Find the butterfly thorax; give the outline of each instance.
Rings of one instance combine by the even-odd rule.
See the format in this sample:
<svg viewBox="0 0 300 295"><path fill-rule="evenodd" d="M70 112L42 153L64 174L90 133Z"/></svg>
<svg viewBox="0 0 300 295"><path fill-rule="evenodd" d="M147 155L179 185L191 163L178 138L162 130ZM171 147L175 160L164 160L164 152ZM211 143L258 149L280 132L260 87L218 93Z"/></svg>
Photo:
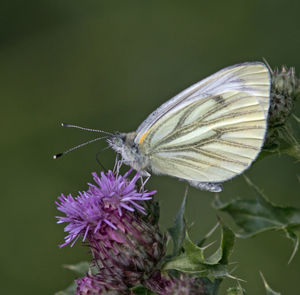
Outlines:
<svg viewBox="0 0 300 295"><path fill-rule="evenodd" d="M148 157L143 156L139 153L139 149L138 145L134 141L136 136L136 132L126 133L122 133L116 132L108 141L111 148L122 156L122 160L125 164L130 166L134 169L138 171L143 174L148 169L149 163Z"/></svg>

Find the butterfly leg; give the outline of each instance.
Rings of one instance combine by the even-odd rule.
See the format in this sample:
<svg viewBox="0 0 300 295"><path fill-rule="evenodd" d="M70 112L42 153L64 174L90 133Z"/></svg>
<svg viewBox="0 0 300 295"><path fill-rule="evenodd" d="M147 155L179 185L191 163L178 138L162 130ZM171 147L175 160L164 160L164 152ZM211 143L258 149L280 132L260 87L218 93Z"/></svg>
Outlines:
<svg viewBox="0 0 300 295"><path fill-rule="evenodd" d="M118 152L116 155L115 162L113 170L114 174L116 172L119 161L120 158Z"/></svg>
<svg viewBox="0 0 300 295"><path fill-rule="evenodd" d="M202 190L206 191L215 192L221 192L223 188L221 183L200 182L194 181L189 181L190 185Z"/></svg>
<svg viewBox="0 0 300 295"><path fill-rule="evenodd" d="M113 170L114 173L117 177L119 174L120 169L123 164L123 160L121 159L120 161L120 158L118 154L117 154L114 167Z"/></svg>
<svg viewBox="0 0 300 295"><path fill-rule="evenodd" d="M143 171L144 174L140 176L141 186L142 189L144 189L144 187L150 178L151 176L151 174L146 171ZM143 176L147 177L146 178L144 181Z"/></svg>

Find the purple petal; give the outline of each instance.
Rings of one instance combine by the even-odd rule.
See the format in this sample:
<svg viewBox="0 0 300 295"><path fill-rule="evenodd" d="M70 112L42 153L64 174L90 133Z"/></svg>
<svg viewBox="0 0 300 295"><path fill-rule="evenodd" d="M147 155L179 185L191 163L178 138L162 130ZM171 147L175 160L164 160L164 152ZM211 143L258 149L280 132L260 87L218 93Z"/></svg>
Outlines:
<svg viewBox="0 0 300 295"><path fill-rule="evenodd" d="M71 194L66 195L61 194L55 203L59 211L65 214L65 216L57 216L57 223L67 223L65 230L68 234L65 238L65 242L59 247L62 247L72 242L72 247L81 235L83 237L83 241L93 239L93 235L104 236L107 230L107 226L115 231L118 227L118 219L123 216L123 210L130 212L137 210L142 213L146 214L144 207L142 206L142 202L152 199L152 195L156 194L156 191L147 192L142 189L138 192L135 185L140 177L140 173L136 173L130 181L126 178L132 173L133 169L129 169L124 176L119 175L115 176L111 170L106 173L101 172L99 177L94 171L92 174L95 184L88 183L89 186L88 191L79 192L77 197L73 198Z"/></svg>

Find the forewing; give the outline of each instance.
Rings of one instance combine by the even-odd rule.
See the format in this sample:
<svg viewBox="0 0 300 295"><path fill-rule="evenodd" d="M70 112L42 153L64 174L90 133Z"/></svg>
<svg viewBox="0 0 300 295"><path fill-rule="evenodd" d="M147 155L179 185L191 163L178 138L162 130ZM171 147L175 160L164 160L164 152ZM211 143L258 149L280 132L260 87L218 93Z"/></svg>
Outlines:
<svg viewBox="0 0 300 295"><path fill-rule="evenodd" d="M140 136L138 142L141 153L147 155L150 160L151 167L154 172L170 175L189 180L208 182L220 182L231 178L245 170L257 156L263 143L266 129L267 112L269 105L269 91L270 83L267 69L261 64L245 64L220 71L212 77L200 82L206 93L194 92L161 116ZM217 85L215 90L211 84ZM221 79L222 83L214 80ZM209 91L214 94L208 95Z"/></svg>
<svg viewBox="0 0 300 295"><path fill-rule="evenodd" d="M264 111L266 118L268 113L269 103L270 79L268 69L263 63L257 62L252 62L250 63L244 63L228 67L219 71L203 80L196 83L183 91L162 105L147 117L145 121L138 127L135 141L138 145L142 137L145 136L151 127L163 117L170 112L175 112L193 101L209 96L215 96L223 93L229 90L233 91L234 90L248 93L253 96L257 97Z"/></svg>

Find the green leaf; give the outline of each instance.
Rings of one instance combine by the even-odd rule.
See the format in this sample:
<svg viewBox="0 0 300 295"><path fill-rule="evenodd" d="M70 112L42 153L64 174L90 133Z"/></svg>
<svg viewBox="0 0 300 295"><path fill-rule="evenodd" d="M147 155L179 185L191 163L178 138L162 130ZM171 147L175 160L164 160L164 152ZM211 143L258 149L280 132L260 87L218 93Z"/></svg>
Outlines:
<svg viewBox="0 0 300 295"><path fill-rule="evenodd" d="M137 286L135 287L134 287L131 289L133 293L133 294L142 295L156 295L156 293L154 293L151 291L142 286Z"/></svg>
<svg viewBox="0 0 300 295"><path fill-rule="evenodd" d="M221 258L218 262L221 264L228 264L229 262L229 258L232 253L235 241L235 236L232 230L228 227L221 223L222 227L222 232L221 245L219 249L218 249L221 253Z"/></svg>
<svg viewBox="0 0 300 295"><path fill-rule="evenodd" d="M266 295L281 295L281 294L272 290L266 281L262 273L260 271L260 274L262 278L266 291Z"/></svg>
<svg viewBox="0 0 300 295"><path fill-rule="evenodd" d="M208 295L217 295L219 290L220 285L222 281L222 279L215 279L213 282L208 279L209 278L201 277L202 282L205 287L204 289L205 289L204 293Z"/></svg>
<svg viewBox="0 0 300 295"><path fill-rule="evenodd" d="M188 234L186 234L185 245L184 247L185 251L184 255L187 256L190 261L196 263L201 262L199 263L204 263L205 261L204 255L204 251L206 247L200 247L193 243L189 237Z"/></svg>
<svg viewBox="0 0 300 295"><path fill-rule="evenodd" d="M290 258L288 262L289 263L291 262L295 255L298 250L299 246L300 236L300 229L299 225L295 225L297 226L290 226L285 229L286 234L288 238L292 240L294 244L294 249Z"/></svg>
<svg viewBox="0 0 300 295"><path fill-rule="evenodd" d="M222 231L221 244L220 246L215 253L213 253L210 257L206 259L206 263L214 265L219 263L222 264L228 264L229 256L231 255L233 248L235 240L235 236L231 229L223 224L224 223L220 222Z"/></svg>
<svg viewBox="0 0 300 295"><path fill-rule="evenodd" d="M206 259L204 255L205 249L210 246L200 247L192 242L187 233L186 235L184 247L185 252L167 261L163 267L166 270L174 269L182 272L189 273L194 273L200 274L200 272L202 276L207 276L213 279L227 277L231 277L227 268L228 260L233 248L235 237L233 233L229 228L222 224L222 235L221 244L219 248L210 257Z"/></svg>
<svg viewBox="0 0 300 295"><path fill-rule="evenodd" d="M300 210L296 208L280 206L274 204L269 201L257 187L255 187L257 194L256 199L246 200L237 199L224 204L218 199L215 200L214 205L216 209L228 213L233 219L240 229L235 235L240 238L247 238L252 237L262 232L273 230L282 230L286 233L287 237L293 241L294 245L294 249L290 261L291 261L297 251L300 237Z"/></svg>
<svg viewBox="0 0 300 295"><path fill-rule="evenodd" d="M227 289L227 295L245 295L246 293L246 291L239 285L236 287L234 287Z"/></svg>
<svg viewBox="0 0 300 295"><path fill-rule="evenodd" d="M168 231L172 239L173 243L173 251L172 256L175 256L179 254L182 250L183 244L185 239L186 229L186 224L184 216L185 209L187 196L188 188L188 186L187 186L182 204L176 216L173 227L169 228Z"/></svg>

